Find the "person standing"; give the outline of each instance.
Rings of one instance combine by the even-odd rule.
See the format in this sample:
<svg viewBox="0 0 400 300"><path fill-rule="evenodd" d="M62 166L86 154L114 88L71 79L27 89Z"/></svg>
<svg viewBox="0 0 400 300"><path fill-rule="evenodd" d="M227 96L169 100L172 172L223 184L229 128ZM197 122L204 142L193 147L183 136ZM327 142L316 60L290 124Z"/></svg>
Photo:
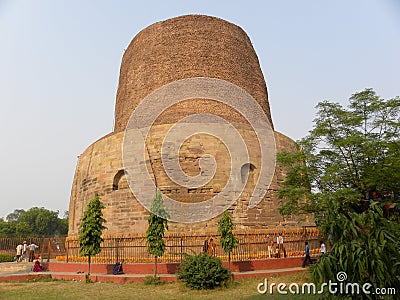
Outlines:
<svg viewBox="0 0 400 300"><path fill-rule="evenodd" d="M320 250L321 254L325 254L326 252L326 246L324 242L322 241L320 241Z"/></svg>
<svg viewBox="0 0 400 300"><path fill-rule="evenodd" d="M307 260L308 260L311 265L312 263L312 261L310 256L310 252L308 244L308 242L305 242L305 258L302 265L302 268L305 268Z"/></svg>
<svg viewBox="0 0 400 300"><path fill-rule="evenodd" d="M203 252L206 252L207 254L208 250L209 240L210 239L206 238L203 245Z"/></svg>
<svg viewBox="0 0 400 300"><path fill-rule="evenodd" d="M29 262L33 262L34 260L34 256L35 250L40 246L38 246L32 242L28 247L29 261Z"/></svg>
<svg viewBox="0 0 400 300"><path fill-rule="evenodd" d="M279 233L278 237L277 238L277 243L278 255L279 259L281 257L281 253L285 254L284 255L284 257L286 257L283 243L284 243L284 239L283 238L282 233Z"/></svg>
<svg viewBox="0 0 400 300"><path fill-rule="evenodd" d="M23 245L20 243L19 243L16 248L16 261L19 262L21 261L21 258L23 249Z"/></svg>
<svg viewBox="0 0 400 300"><path fill-rule="evenodd" d="M26 262L28 257L27 254L28 256L28 246L26 241L23 242L22 258L23 261Z"/></svg>
<svg viewBox="0 0 400 300"><path fill-rule="evenodd" d="M270 258L274 256L275 254L274 240L273 242L272 238L269 242L268 247L268 257Z"/></svg>
<svg viewBox="0 0 400 300"><path fill-rule="evenodd" d="M216 244L213 240L213 238L210 238L208 245L208 248L207 253L211 256L215 256Z"/></svg>

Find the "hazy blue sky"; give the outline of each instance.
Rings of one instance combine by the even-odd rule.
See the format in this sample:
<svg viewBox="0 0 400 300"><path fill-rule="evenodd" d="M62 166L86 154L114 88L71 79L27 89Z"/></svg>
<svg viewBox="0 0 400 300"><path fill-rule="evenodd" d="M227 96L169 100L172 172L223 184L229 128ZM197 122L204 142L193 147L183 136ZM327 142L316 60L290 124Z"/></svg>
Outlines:
<svg viewBox="0 0 400 300"><path fill-rule="evenodd" d="M330 100L344 103L352 93L371 87L385 99L400 95L400 1L393 0L287 1L140 1L80 1L69 0L0 1L0 163L0 218L18 208L29 209L33 205L63 212L68 209L71 186L78 156L94 141L112 131L115 99L118 82L120 64L124 50L139 31L152 23L185 14L205 14L219 17L241 26L248 34L258 55L267 84L273 120L276 129L296 140L306 135L315 115L315 105L322 100Z"/></svg>

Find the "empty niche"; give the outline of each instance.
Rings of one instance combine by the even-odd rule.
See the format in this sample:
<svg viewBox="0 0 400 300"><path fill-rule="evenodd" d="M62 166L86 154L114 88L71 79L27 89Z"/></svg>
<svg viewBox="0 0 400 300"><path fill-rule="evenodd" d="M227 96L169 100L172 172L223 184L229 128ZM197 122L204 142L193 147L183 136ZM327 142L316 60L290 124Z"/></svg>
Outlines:
<svg viewBox="0 0 400 300"><path fill-rule="evenodd" d="M253 164L249 163L245 163L247 164L243 164L241 168L241 179L242 183L246 183L247 180L251 182L252 183L254 183L254 171L256 168Z"/></svg>
<svg viewBox="0 0 400 300"><path fill-rule="evenodd" d="M113 182L112 189L115 190L126 189L128 186L128 184L125 172L122 168L121 170L118 171L114 177Z"/></svg>

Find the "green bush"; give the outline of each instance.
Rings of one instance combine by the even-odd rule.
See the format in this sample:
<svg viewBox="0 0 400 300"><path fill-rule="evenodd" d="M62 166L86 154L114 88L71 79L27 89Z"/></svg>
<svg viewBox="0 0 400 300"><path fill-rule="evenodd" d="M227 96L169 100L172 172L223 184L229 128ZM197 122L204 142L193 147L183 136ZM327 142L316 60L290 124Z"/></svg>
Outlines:
<svg viewBox="0 0 400 300"><path fill-rule="evenodd" d="M218 286L226 286L229 281L231 274L230 270L222 266L221 260L215 257L210 256L206 253L202 253L195 255L191 255L185 254L185 259L181 262L180 267L177 273L177 278L185 282L187 286L193 289L212 289Z"/></svg>
<svg viewBox="0 0 400 300"><path fill-rule="evenodd" d="M13 262L14 260L14 256L10 254L0 254L0 262Z"/></svg>

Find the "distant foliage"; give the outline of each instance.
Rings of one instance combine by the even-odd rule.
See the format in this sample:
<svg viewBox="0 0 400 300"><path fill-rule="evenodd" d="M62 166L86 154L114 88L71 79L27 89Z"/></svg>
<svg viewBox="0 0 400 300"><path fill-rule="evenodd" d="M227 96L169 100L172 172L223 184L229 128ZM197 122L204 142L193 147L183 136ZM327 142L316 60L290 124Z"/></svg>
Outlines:
<svg viewBox="0 0 400 300"><path fill-rule="evenodd" d="M187 286L193 289L212 289L219 286L226 286L230 280L231 274L230 270L224 267L223 266L220 259L213 257L206 253L203 252L196 255L192 255L186 254L184 260L180 264L179 269L177 273L177 278L185 282Z"/></svg>
<svg viewBox="0 0 400 300"><path fill-rule="evenodd" d="M59 211L51 211L44 208L33 207L26 211L22 209L16 209L6 217L6 221L0 219L0 237L21 237L34 236L39 237L59 235L66 235L68 231L68 214L62 219L58 217Z"/></svg>

